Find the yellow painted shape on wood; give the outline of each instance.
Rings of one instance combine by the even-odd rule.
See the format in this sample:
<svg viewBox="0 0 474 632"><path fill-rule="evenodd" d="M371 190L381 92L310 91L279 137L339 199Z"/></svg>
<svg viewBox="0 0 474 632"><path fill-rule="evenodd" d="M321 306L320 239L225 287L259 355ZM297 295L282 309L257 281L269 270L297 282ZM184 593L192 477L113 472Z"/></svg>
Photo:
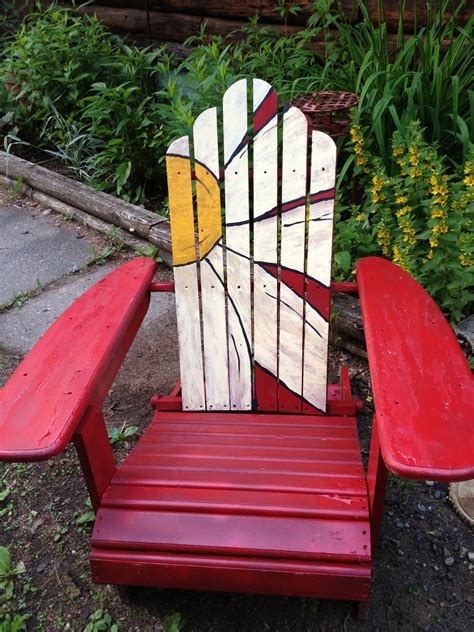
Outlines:
<svg viewBox="0 0 474 632"><path fill-rule="evenodd" d="M196 261L196 254L193 207L190 159L186 157L171 156L166 157L170 218L173 258L174 266L187 264Z"/></svg>
<svg viewBox="0 0 474 632"><path fill-rule="evenodd" d="M196 189L198 209L199 245L199 250L201 259L205 257L222 236L220 193L219 184L212 172L203 166L197 163L195 167L196 173Z"/></svg>

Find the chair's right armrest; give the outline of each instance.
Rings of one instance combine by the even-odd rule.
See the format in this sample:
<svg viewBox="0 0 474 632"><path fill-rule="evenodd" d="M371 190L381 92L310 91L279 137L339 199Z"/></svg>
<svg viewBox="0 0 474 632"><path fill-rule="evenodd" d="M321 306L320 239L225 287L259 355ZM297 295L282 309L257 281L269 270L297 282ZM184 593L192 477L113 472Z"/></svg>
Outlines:
<svg viewBox="0 0 474 632"><path fill-rule="evenodd" d="M464 480L474 477L474 382L472 374L452 329L431 297L408 273L389 261L375 257L366 257L357 264L357 283L359 292L382 455L389 471L408 478L448 481Z"/></svg>

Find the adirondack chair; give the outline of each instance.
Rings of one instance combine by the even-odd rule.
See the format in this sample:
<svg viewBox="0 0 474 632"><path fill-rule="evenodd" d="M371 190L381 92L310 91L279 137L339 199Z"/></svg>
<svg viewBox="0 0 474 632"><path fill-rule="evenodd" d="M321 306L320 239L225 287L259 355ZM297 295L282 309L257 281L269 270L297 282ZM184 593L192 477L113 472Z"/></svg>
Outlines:
<svg viewBox="0 0 474 632"><path fill-rule="evenodd" d="M145 257L124 264L86 292L48 329L0 393L0 459L11 461L40 461L61 453L72 440L76 448L96 515L92 538L91 567L95 583L310 596L368 603L388 470L406 478L457 481L474 477L473 379L452 330L431 298L406 272L384 259L371 257L358 262L356 284L330 284L336 154L334 141L317 130L308 135L308 121L295 106L279 113L276 94L266 82L240 80L228 89L223 100L222 144L215 107L202 112L194 124L192 147L187 136L176 140L166 152L175 283L154 283L155 263ZM116 468L101 410L106 394L146 313L151 292L175 291L182 381L170 395L153 397L154 416L142 437L121 465ZM358 292L362 310L375 405L368 471L364 472L356 425L359 402L352 397L347 368L342 370L340 385L326 383L331 294L335 290Z"/></svg>

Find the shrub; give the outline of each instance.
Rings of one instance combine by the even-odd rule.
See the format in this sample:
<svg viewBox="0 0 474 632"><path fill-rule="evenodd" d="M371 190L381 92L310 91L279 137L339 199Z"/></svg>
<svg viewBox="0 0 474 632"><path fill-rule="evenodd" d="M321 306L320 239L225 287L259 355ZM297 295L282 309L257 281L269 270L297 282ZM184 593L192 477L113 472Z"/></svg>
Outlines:
<svg viewBox="0 0 474 632"><path fill-rule="evenodd" d="M416 277L454 322L462 318L473 298L469 290L474 284L472 212L474 201L474 145L470 147L468 159L462 168L448 171L446 161L439 157L437 147L425 142L419 122L411 123L405 135L394 132L391 151L397 167L396 172L389 175L382 160L368 151L364 143L365 131L358 123L351 128L351 135L356 164L356 172L359 182L368 194L363 204L352 206L351 217L336 229L336 247L350 262L348 268L359 256L376 252L392 260ZM365 253L363 243L370 244Z"/></svg>
<svg viewBox="0 0 474 632"><path fill-rule="evenodd" d="M31 14L24 22L19 30L12 35L5 48L4 53L5 58L1 67L3 77L13 76L21 90L16 98L27 106L34 129L35 121L45 122L51 114L49 103L53 103L58 112L68 116L76 111L78 101L88 94L93 83L111 80L118 72L117 65L113 63L113 54L118 41L102 25L95 16L77 16L71 11L52 5L40 12Z"/></svg>
<svg viewBox="0 0 474 632"><path fill-rule="evenodd" d="M474 94L472 87L472 68L474 15L464 27L455 25L457 17L466 2L458 2L450 19L445 19L446 11L454 5L447 0L437 3L427 2L428 24L405 39L403 20L399 22L395 51L383 19L383 3L379 3L380 22L374 25L369 17L367 4L360 0L359 7L363 19L358 24L350 24L336 18L333 23L337 28L338 38L331 46L326 62L326 76L333 88L352 91L360 96L359 116L365 125L370 126L374 149L384 160L389 169L395 167L390 152L390 140L394 131L402 131L413 121L420 120L427 141L438 144L454 164L465 160L473 132L472 121ZM405 0L400 1L400 14L404 14Z"/></svg>

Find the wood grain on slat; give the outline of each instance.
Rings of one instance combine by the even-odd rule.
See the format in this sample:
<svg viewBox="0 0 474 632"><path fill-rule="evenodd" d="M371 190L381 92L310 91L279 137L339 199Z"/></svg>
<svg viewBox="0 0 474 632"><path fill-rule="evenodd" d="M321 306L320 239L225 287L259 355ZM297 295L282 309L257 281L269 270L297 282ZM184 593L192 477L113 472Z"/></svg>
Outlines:
<svg viewBox="0 0 474 632"><path fill-rule="evenodd" d="M238 513L250 515L269 515L340 519L369 520L367 498L354 496L319 495L270 492L207 489L203 490L190 488L168 487L147 487L138 489L134 486L120 485L111 485L102 498L102 506L109 507L136 509L178 510L215 513Z"/></svg>
<svg viewBox="0 0 474 632"><path fill-rule="evenodd" d="M226 316L223 255L220 245L222 241L221 207L219 177L219 158L217 120L217 111L215 107L203 112L195 121L193 130L199 245L202 319L203 328L204 369L206 397L206 409L211 410L225 410L229 408L229 388Z"/></svg>
<svg viewBox="0 0 474 632"><path fill-rule="evenodd" d="M368 523L356 521L339 521L257 516L219 515L214 514L134 510L133 519L122 516L124 510L104 508L99 511L95 524L93 536L93 546L105 548L121 548L185 552L195 552L241 556L319 560L331 560L343 562L370 562L370 540Z"/></svg>
<svg viewBox="0 0 474 632"><path fill-rule="evenodd" d="M248 129L247 80L243 79L232 85L225 94L223 100L223 119L225 183L226 259L227 268L228 316L228 333L230 408L236 410L250 410L252 405L252 338L251 315L251 263L250 259L249 186L248 145L247 133Z"/></svg>
<svg viewBox="0 0 474 632"><path fill-rule="evenodd" d="M263 265L278 266L278 221L277 217L278 195L278 130L277 97L270 84L258 79L253 79L254 138L253 143L253 191L254 267L254 353L255 363L269 379L264 382L257 371L255 375L255 393L257 409L277 411L277 395L278 359L277 347L278 325L278 278L267 271Z"/></svg>
<svg viewBox="0 0 474 632"><path fill-rule="evenodd" d="M172 143L168 150L166 157L170 213L170 221L172 240L176 304L183 406L184 410L196 410L205 408L204 378L201 345L201 334L195 238L194 231L194 218L188 137L182 137Z"/></svg>
<svg viewBox="0 0 474 632"><path fill-rule="evenodd" d="M159 412L155 416L140 442L123 463L112 483L119 485L144 485L148 486L252 491L259 492L263 490L284 493L342 494L357 497L365 495L365 481L360 453L355 419L350 417L333 417L269 414L213 413L211 420L208 413L173 413Z"/></svg>
<svg viewBox="0 0 474 632"><path fill-rule="evenodd" d="M303 378L303 395L306 402L324 411L326 410L327 387L327 366L330 292L334 209L334 198L336 155L336 148L332 138L318 131L312 131L310 191L310 201L307 252L307 273L305 339Z"/></svg>
<svg viewBox="0 0 474 632"><path fill-rule="evenodd" d="M115 549L100 549L92 547L91 564L93 579L97 583L147 586L204 590L301 596L336 599L367 601L370 596L372 564L299 561L262 558L225 557L214 555L178 554L158 552L126 551Z"/></svg>

